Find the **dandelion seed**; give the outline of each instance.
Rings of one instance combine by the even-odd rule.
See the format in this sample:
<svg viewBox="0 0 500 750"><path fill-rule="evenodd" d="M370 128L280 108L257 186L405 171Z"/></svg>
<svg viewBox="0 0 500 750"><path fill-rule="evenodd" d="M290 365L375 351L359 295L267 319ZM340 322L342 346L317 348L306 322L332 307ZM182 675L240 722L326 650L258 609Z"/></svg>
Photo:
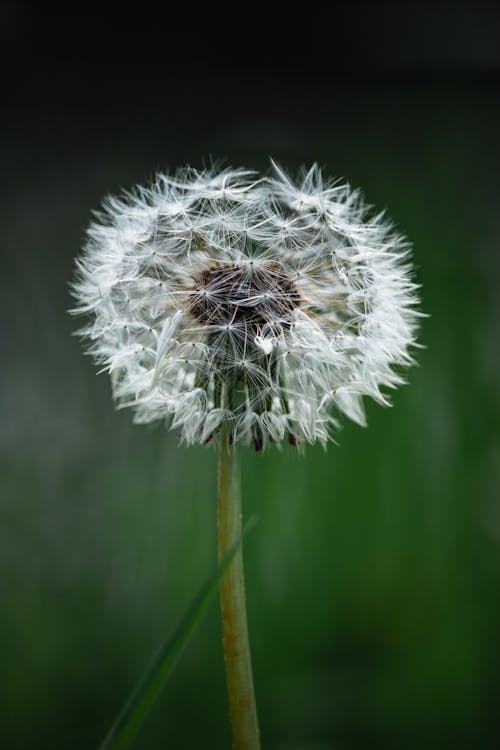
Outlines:
<svg viewBox="0 0 500 750"><path fill-rule="evenodd" d="M187 443L205 443L226 424L233 439L261 448L286 438L293 444L328 440L340 413L364 425L363 397L369 396L386 405L385 389L401 384L400 366L410 366L418 316L416 290L409 261L410 245L381 214L376 215L348 185L324 180L316 165L294 182L274 163L271 177L261 178L246 170L182 169L173 177L159 175L153 185L105 201L103 210L91 225L72 291L79 303L73 312L89 314L90 322L81 330L97 363L110 373L117 405L133 407L138 423L167 419Z"/></svg>

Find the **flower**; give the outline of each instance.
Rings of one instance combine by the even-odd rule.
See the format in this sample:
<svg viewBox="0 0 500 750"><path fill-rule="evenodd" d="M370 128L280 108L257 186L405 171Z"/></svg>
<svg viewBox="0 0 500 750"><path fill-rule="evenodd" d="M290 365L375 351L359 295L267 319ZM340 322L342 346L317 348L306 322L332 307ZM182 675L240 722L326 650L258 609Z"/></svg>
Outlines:
<svg viewBox="0 0 500 750"><path fill-rule="evenodd" d="M89 351L111 376L114 396L119 405L134 407L136 422L145 423L166 418L188 444L209 442L226 422L232 440L253 443L257 450L287 438L293 444L327 442L341 412L359 424L365 424L363 397L368 395L383 405L389 403L382 389L404 383L398 367L410 365L418 315L415 306L418 301L409 258L412 249L406 239L395 232L382 213L375 214L358 191L340 182L324 181L316 164L294 181L274 162L272 176L262 177L242 169L182 169L173 176L159 174L151 187L138 187L120 197L108 197L89 228L83 256L77 261L77 276L72 288L79 305L71 312L89 314L90 320L80 333L90 343Z"/></svg>

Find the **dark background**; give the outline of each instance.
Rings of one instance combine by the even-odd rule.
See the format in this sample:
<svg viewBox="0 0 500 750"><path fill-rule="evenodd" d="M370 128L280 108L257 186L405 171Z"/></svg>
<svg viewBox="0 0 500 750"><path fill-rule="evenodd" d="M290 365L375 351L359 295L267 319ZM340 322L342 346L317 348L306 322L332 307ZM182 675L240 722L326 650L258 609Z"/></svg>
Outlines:
<svg viewBox="0 0 500 750"><path fill-rule="evenodd" d="M139 4L130 9L78 4L50 13L20 2L0 5L1 130L0 269L1 354L0 449L0 746L8 750L57 750L96 747L143 668L215 564L215 453L210 449L178 447L176 436L161 428L133 427L130 413L114 411L107 378L97 374L73 333L68 285L90 215L105 193L146 181L155 171L224 156L230 164L266 170L271 155L291 170L318 160L327 174L345 177L379 207L385 207L413 242L424 311L419 366L409 372L410 384L396 392L391 411L368 404L369 429L347 424L326 453L314 446L301 458L290 449L243 455L245 509L261 518L246 546L247 589L256 686L264 744L269 750L486 749L500 745L500 586L499 273L500 75L499 10L494 4L356 2L321 6L179 6ZM218 612L212 605L139 738L137 748L230 748Z"/></svg>

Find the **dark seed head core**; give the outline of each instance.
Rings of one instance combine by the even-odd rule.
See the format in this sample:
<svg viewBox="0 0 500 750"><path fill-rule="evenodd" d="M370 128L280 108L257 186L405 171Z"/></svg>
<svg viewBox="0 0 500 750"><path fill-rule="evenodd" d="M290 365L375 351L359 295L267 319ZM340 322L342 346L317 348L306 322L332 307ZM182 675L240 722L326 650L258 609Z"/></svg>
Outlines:
<svg viewBox="0 0 500 750"><path fill-rule="evenodd" d="M300 297L294 284L280 268L277 264L249 264L243 265L217 263L202 271L195 277L188 303L188 310L200 324L210 326L240 325L246 329L251 328L256 335L264 328L274 327L289 328L291 324L291 315L300 303Z"/></svg>

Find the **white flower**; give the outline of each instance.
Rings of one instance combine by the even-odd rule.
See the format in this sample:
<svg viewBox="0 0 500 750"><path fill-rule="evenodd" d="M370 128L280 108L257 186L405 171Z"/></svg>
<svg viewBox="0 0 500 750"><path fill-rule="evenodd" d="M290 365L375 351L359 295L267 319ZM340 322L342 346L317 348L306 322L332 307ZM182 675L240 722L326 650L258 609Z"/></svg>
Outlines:
<svg viewBox="0 0 500 750"><path fill-rule="evenodd" d="M395 233L382 214L374 215L356 190L338 182L324 182L317 166L304 173L296 184L274 163L272 177L261 178L245 170L181 170L173 177L159 174L153 186L106 199L103 210L90 226L84 254L77 262L77 277L72 290L79 304L73 312L90 314L90 321L80 333L90 342L89 350L111 375L114 395L120 406L133 406L137 423L168 418L187 443L208 442L227 420L233 440L254 444L257 449L287 437L292 444L328 440L337 411L364 425L363 396L368 395L384 405L388 403L381 389L403 383L397 367L411 364L417 317L416 285L412 281L408 241Z"/></svg>

